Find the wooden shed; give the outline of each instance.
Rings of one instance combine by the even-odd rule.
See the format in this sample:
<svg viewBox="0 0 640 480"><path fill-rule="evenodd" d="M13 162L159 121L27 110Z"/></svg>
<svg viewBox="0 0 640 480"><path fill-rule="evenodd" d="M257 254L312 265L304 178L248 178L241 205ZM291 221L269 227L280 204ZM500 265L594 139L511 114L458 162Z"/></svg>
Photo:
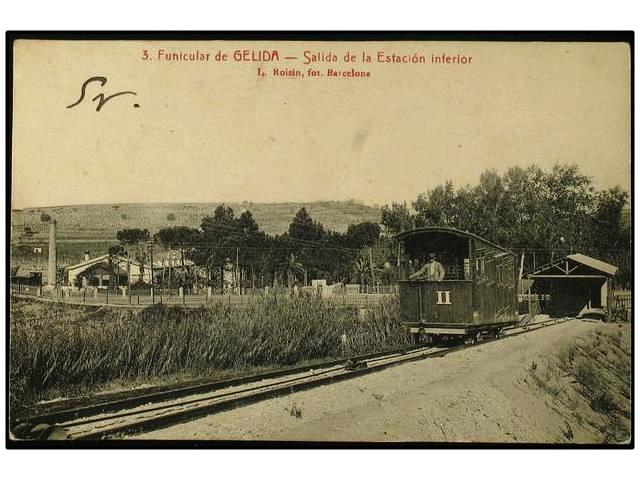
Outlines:
<svg viewBox="0 0 640 480"><path fill-rule="evenodd" d="M569 316L577 316L590 309L607 309L611 288L611 280L617 271L617 267L602 261L579 253L566 256L542 266L524 275L525 278L532 280L530 293L548 296L543 308L544 312L554 317Z"/></svg>

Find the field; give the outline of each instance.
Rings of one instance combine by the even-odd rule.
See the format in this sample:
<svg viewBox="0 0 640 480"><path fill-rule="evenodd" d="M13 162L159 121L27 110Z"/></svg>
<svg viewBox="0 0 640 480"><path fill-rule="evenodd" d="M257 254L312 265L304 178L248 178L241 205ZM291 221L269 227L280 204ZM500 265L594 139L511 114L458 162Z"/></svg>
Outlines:
<svg viewBox="0 0 640 480"><path fill-rule="evenodd" d="M398 321L396 300L376 306L365 319L359 319L356 311L332 307L313 297L288 298L287 297L259 299L242 309L216 305L193 309L156 306L139 311L51 304L15 299L11 303L10 344L11 348L10 377L11 410L54 397L94 392L120 381L133 385L167 378L193 378L219 375L221 371L232 371L238 374L260 367L278 367L327 358L338 358L409 345L410 339Z"/></svg>

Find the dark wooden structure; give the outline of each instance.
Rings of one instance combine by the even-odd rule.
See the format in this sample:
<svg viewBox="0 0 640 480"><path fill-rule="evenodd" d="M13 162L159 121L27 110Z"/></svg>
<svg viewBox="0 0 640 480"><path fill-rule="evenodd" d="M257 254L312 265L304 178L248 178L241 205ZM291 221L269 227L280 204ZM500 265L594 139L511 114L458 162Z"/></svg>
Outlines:
<svg viewBox="0 0 640 480"><path fill-rule="evenodd" d="M541 307L543 312L555 317L578 316L589 310L599 309L603 311L607 309L611 292L611 278L617 273L617 267L583 254L578 253L562 257L525 274L524 277L533 281L530 290L532 294L546 295L549 300Z"/></svg>
<svg viewBox="0 0 640 480"><path fill-rule="evenodd" d="M43 274L42 270L37 270L23 266L11 267L11 284L15 285L38 286L42 286Z"/></svg>
<svg viewBox="0 0 640 480"><path fill-rule="evenodd" d="M484 333L498 334L503 327L517 323L517 258L515 254L476 235L451 228L437 227L424 227L400 233L396 237L400 244L400 276L399 287L401 319L415 335L426 335L429 341L437 335L448 335L479 336ZM410 273L425 263L427 255L433 251L446 271L443 281L409 280Z"/></svg>

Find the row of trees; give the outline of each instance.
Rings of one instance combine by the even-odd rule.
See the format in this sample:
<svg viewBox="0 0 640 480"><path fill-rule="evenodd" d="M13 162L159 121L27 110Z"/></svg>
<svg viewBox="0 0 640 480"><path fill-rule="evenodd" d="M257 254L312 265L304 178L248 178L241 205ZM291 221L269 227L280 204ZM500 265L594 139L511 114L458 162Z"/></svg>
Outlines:
<svg viewBox="0 0 640 480"><path fill-rule="evenodd" d="M510 168L502 175L493 170L483 172L477 185L455 188L452 182L447 181L420 195L410 205L395 203L382 207L382 223L390 234L421 226L449 226L474 233L525 255L525 270L570 253L580 252L612 263L620 267L619 281L627 286L630 279L630 223L624 214L629 198L628 193L618 186L599 191L595 189L590 177L582 173L576 165L557 165L547 171L535 166Z"/></svg>
<svg viewBox="0 0 640 480"><path fill-rule="evenodd" d="M233 265L235 280L244 286L308 284L312 278L325 278L330 282L353 282L362 284L393 283L396 277L396 250L392 236L404 230L422 226L448 226L471 232L525 255L525 271L569 253L580 252L612 263L620 267L619 284L627 287L630 281L630 225L625 210L629 200L628 193L618 186L599 191L595 189L591 179L576 166L558 164L546 171L536 166L511 168L502 174L490 169L483 172L477 185L456 187L449 180L420 195L412 203L392 203L381 208L381 224L366 222L350 225L345 233L331 231L312 219L305 208L299 209L284 235L269 235L262 231L250 212L246 209L238 217L229 206L219 205L211 215L204 217L199 228L177 226L164 228L152 236L148 230L130 229L118 232L119 245L112 253L125 250L141 263L148 263L149 252L145 244L151 241L169 251L178 251L180 266L185 267L186 260L193 261L198 269L181 268L171 282L190 286L202 281L213 286L222 286L225 268Z"/></svg>
<svg viewBox="0 0 640 480"><path fill-rule="evenodd" d="M219 205L211 216L204 217L199 228L180 226L163 228L154 235L145 229L125 229L116 233L120 244L109 250L114 257L123 253L143 264L150 262L148 243L160 246L166 251L179 253L179 269L175 269L172 279L164 278L165 286L193 286L197 284L224 287L225 270L233 269L234 283L247 287L262 287L266 285L306 285L314 278L324 278L331 282L357 282L367 284L392 281L393 275L373 265L374 257L380 262L385 243L381 236L381 228L377 223L365 222L350 225L345 234L325 229L322 224L313 220L304 207L296 213L287 232L281 235L269 235L262 231L250 212L246 209L238 217L230 206ZM187 260L193 262L197 268L186 268Z"/></svg>

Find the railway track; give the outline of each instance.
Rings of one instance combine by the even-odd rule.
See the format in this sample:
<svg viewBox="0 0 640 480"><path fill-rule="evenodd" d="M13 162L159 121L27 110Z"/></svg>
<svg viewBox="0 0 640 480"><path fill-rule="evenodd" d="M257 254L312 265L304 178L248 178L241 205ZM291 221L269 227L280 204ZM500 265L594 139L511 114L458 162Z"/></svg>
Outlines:
<svg viewBox="0 0 640 480"><path fill-rule="evenodd" d="M116 439L180 423L270 398L316 387L379 371L389 367L432 357L443 356L452 352L472 347L475 343L450 346L433 346L387 351L341 360L319 363L308 366L277 370L255 375L156 392L128 398L42 413L19 421L14 429L16 436L33 440L91 440ZM523 326L509 327L503 330L505 337L517 335L565 322L572 318L548 320ZM481 343L483 345L499 339L492 338Z"/></svg>

